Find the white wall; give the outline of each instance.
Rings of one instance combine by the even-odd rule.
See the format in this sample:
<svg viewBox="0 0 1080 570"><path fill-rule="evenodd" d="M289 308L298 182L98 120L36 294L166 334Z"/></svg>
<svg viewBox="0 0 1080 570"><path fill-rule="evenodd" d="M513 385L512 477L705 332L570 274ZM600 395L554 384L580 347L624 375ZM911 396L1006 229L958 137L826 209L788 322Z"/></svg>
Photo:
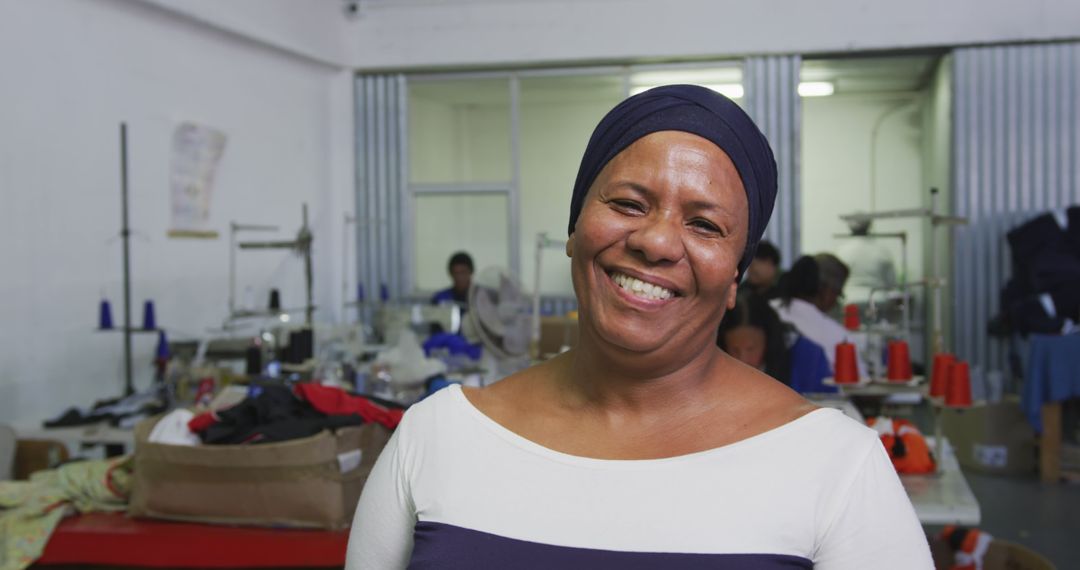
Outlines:
<svg viewBox="0 0 1080 570"><path fill-rule="evenodd" d="M351 28L351 61L357 68L374 69L444 66L485 66L564 62L645 60L745 54L839 52L1068 38L1080 36L1080 3L1073 0L976 0L885 2L858 0L760 0L752 2L718 2L714 0L620 0L364 0L361 16Z"/></svg>
<svg viewBox="0 0 1080 570"><path fill-rule="evenodd" d="M833 235L849 233L849 229L837 215L859 211L913 209L923 206L922 153L922 96L914 93L886 95L847 95L817 98L803 98L802 191L802 248L806 253L835 252L845 241ZM920 221L914 220L882 220L874 223L874 232L893 232L904 231L908 233L908 280L921 278L923 252ZM884 119L879 130L876 154L877 166L876 206L871 204L871 135L875 122L893 109L899 109ZM901 249L898 241L882 241L891 249L899 271L901 267Z"/></svg>
<svg viewBox="0 0 1080 570"><path fill-rule="evenodd" d="M281 225L280 238L292 237L299 225L301 202L309 202L315 235L316 297L321 319L333 319L340 301L341 214L352 207L351 74L245 40L140 3L109 0L54 0L35 2L4 0L0 2L0 65L6 72L0 91L0 233L6 246L0 249L0 422L24 424L122 392L122 337L117 333L95 333L97 304L103 294L113 303L114 321L121 322L121 272L118 126L121 120L129 124L130 184L134 321L140 324L142 300L156 301L158 322L175 338L221 324L227 304L228 220ZM168 239L170 138L176 123L189 120L222 129L229 138L215 183L211 225L222 234L218 240ZM262 303L269 286L281 287L286 306L303 304L302 263L282 252L242 254L240 283L253 285ZM148 385L154 337L138 334L134 345L137 386Z"/></svg>
<svg viewBox="0 0 1080 570"><path fill-rule="evenodd" d="M122 0L129 2L141 2L172 14L253 42L261 43L317 62L343 67L352 59L350 35L354 26L354 20L345 17L342 0Z"/></svg>

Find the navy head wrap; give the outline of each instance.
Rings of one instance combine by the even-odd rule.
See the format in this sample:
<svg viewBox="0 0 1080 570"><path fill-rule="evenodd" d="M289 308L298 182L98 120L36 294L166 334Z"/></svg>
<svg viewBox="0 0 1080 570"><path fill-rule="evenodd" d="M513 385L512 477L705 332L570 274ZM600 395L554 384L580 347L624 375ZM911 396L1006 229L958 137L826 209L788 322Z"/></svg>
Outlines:
<svg viewBox="0 0 1080 570"><path fill-rule="evenodd" d="M775 161L768 142L747 114L731 100L707 88L691 85L670 85L651 89L622 101L604 117L594 131L583 156L573 191L568 230L572 235L587 192L604 166L620 152L642 137L658 131L682 131L700 136L714 143L730 157L738 172L747 195L749 215L747 244L739 264L739 278L750 263L773 210L777 189L777 173Z"/></svg>

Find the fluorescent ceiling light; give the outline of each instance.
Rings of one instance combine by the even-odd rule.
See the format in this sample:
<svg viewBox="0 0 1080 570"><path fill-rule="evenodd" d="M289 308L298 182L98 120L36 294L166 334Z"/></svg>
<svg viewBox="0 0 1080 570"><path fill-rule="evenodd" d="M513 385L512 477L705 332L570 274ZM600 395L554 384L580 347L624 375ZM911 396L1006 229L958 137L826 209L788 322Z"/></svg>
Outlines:
<svg viewBox="0 0 1080 570"><path fill-rule="evenodd" d="M798 87L798 92L801 97L812 97L829 96L834 93L834 87L833 83L825 81L810 81L806 82L801 82Z"/></svg>
<svg viewBox="0 0 1080 570"><path fill-rule="evenodd" d="M738 67L710 67L691 69L680 68L672 69L635 71L631 74L631 84L636 85L694 84L701 85L735 83L741 83L742 73Z"/></svg>
<svg viewBox="0 0 1080 570"><path fill-rule="evenodd" d="M744 89L740 78L732 75L732 69L711 69L709 70L680 70L637 73L631 76L631 85L630 94L635 95L657 86L671 84L694 84L703 86L718 92L732 99L740 99L744 97ZM829 81L805 81L798 84L798 94L803 97L819 97L833 95L835 90L834 83Z"/></svg>

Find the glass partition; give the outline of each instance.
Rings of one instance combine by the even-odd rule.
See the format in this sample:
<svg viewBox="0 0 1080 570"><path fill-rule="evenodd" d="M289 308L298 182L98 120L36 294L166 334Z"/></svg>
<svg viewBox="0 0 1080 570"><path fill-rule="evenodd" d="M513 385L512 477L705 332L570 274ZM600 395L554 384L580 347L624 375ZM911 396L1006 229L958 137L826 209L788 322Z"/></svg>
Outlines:
<svg viewBox="0 0 1080 570"><path fill-rule="evenodd" d="M494 79L471 79L409 82L409 181L413 184L445 184L475 182L508 182L512 177L511 136L511 112L509 82L507 78Z"/></svg>

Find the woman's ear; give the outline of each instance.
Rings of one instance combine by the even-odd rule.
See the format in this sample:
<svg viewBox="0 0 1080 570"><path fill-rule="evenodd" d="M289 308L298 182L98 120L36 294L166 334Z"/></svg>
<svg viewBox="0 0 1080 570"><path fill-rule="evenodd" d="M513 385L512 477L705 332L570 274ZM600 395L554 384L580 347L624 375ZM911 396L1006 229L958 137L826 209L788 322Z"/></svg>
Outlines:
<svg viewBox="0 0 1080 570"><path fill-rule="evenodd" d="M572 259L573 253L573 247L575 234L571 233L566 242L565 248L567 257L571 257Z"/></svg>

